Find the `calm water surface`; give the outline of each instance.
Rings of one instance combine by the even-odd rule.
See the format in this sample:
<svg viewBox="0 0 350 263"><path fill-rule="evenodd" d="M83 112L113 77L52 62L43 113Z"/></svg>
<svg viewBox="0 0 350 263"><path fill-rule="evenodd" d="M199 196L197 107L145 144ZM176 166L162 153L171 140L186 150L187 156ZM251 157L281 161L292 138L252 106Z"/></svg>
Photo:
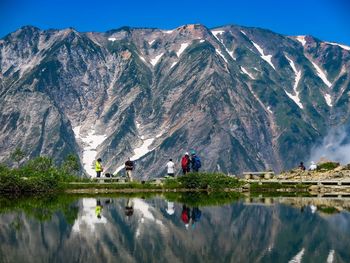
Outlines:
<svg viewBox="0 0 350 263"><path fill-rule="evenodd" d="M2 209L0 216L0 262L350 262L350 214L346 209L350 201L344 200L340 202L302 198L283 198L259 200L241 200L230 204L215 206L192 206L171 202L158 196L149 199L135 198L102 198L80 198L63 204L47 200L37 207L33 204L34 200L28 200L31 204L25 202L14 209Z"/></svg>

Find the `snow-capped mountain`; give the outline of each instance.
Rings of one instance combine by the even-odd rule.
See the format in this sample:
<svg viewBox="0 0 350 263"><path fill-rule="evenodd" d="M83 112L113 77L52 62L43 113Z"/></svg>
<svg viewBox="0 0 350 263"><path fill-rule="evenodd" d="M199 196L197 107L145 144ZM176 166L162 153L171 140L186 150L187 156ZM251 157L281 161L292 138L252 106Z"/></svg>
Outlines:
<svg viewBox="0 0 350 263"><path fill-rule="evenodd" d="M136 161L136 176L140 178L154 177L164 175L166 161L172 157L180 167L179 158L188 150L195 149L203 161L203 170L236 173L246 170L274 169L279 170L295 166L298 162L307 158L313 145L324 136L330 128L347 121L349 117L350 71L350 47L333 43L323 42L311 36L284 36L267 30L232 25L209 29L202 25L185 25L172 30L133 28L125 27L103 33L80 33L73 29L57 30L43 30L33 27L24 27L0 40L0 120L2 124L0 135L0 161L7 161L11 152L17 147L21 147L29 156L48 155L59 161L70 152L78 153L87 172L92 175L91 163L100 156L108 172L120 171L128 156Z"/></svg>

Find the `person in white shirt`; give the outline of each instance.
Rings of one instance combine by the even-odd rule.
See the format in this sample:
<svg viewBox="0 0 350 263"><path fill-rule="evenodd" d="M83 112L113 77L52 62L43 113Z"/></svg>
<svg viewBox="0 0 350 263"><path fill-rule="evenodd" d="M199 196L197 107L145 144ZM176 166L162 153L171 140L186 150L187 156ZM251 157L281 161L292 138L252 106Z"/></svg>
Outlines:
<svg viewBox="0 0 350 263"><path fill-rule="evenodd" d="M167 175L170 176L174 177L175 171L174 172L175 165L173 161L171 160L173 159L169 159L169 163L168 161L166 165L167 169Z"/></svg>
<svg viewBox="0 0 350 263"><path fill-rule="evenodd" d="M317 165L312 161L310 166L309 169L310 170L312 171L317 169Z"/></svg>

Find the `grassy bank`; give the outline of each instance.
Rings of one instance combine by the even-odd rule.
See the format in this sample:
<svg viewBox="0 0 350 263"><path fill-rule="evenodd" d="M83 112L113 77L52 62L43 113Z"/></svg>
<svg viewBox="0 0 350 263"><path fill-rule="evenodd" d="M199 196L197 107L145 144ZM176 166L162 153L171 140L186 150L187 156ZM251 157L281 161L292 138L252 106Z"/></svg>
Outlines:
<svg viewBox="0 0 350 263"><path fill-rule="evenodd" d="M73 155L69 155L61 165L55 165L52 159L47 157L38 157L14 168L10 168L5 165L0 165L0 192L4 194L15 194L19 195L21 194L51 192L59 191L62 187L64 183L80 180L76 175L79 170L78 158Z"/></svg>
<svg viewBox="0 0 350 263"><path fill-rule="evenodd" d="M77 157L70 156L62 165L58 166L53 163L52 159L45 157L39 157L28 162L16 168L10 168L4 165L0 165L0 193L5 194L25 195L28 194L36 194L51 192L58 192L89 189L93 190L97 189L112 190L140 190L159 191L180 189L178 190L218 191L226 188L235 189L240 187L241 183L238 179L229 177L223 174L217 173L191 173L185 176L166 179L160 185L153 182L133 182L120 184L120 183L101 183L87 179L80 178L74 174L80 169L77 163Z"/></svg>

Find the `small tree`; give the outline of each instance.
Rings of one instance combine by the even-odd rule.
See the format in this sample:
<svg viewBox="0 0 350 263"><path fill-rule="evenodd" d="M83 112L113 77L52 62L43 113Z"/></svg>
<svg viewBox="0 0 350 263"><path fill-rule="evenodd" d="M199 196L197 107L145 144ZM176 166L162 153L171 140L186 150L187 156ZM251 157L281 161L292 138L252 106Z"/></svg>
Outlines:
<svg viewBox="0 0 350 263"><path fill-rule="evenodd" d="M66 174L76 174L80 169L80 165L78 156L73 154L68 154L65 159L62 166L63 169Z"/></svg>
<svg viewBox="0 0 350 263"><path fill-rule="evenodd" d="M12 152L10 156L13 161L17 163L17 168L21 167L20 166L20 163L23 159L25 157L25 153L18 147L17 147L14 152Z"/></svg>

